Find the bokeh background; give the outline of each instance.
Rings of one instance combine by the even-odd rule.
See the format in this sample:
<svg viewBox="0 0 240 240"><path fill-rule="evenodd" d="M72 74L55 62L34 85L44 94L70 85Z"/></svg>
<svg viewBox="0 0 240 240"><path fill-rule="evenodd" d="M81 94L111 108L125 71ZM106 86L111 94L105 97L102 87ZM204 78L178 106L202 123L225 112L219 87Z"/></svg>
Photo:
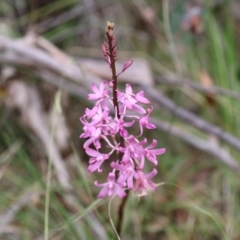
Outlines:
<svg viewBox="0 0 240 240"><path fill-rule="evenodd" d="M201 240L240 239L240 130L239 126L240 76L239 53L240 19L240 1L228 0L197 1L185 0L131 0L127 1L93 0L0 0L0 185L0 239L6 240L37 239L67 239L117 239L110 221L117 222L120 199L106 200L97 200L98 189L93 185L94 181L104 182L106 178L107 165L103 174L91 174L87 171L88 157L82 147L84 140L79 138L83 128L78 119L91 104L87 99L91 83L110 78L110 72L102 57L101 46L105 38L106 21L114 22L118 53L118 69L127 59L134 59L134 64L118 79L121 88L128 82L132 84L135 91L144 90L154 106L152 121L158 126L156 130L144 133L144 137L150 140L154 138L158 140L158 147L166 147L166 154L159 157L158 174L155 180L159 185L156 192L140 199L131 193L126 206L121 239Z"/></svg>

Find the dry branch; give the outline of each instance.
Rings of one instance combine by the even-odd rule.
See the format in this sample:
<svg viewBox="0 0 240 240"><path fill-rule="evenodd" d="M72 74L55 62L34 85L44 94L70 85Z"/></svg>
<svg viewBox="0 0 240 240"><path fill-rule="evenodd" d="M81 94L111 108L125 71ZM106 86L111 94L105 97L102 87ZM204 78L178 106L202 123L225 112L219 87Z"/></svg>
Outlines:
<svg viewBox="0 0 240 240"><path fill-rule="evenodd" d="M216 136L216 137L232 146L239 151L240 151L240 139L222 130L221 128L209 123L203 119L199 117L187 110L175 104L175 103L158 91L152 88L145 88L147 95L161 106L171 112L177 117L187 123L206 133Z"/></svg>
<svg viewBox="0 0 240 240"><path fill-rule="evenodd" d="M0 62L15 64L22 66L32 67L39 70L43 69L48 70L61 76L78 83L86 85L89 87L91 82L95 79L98 81L94 76L84 75L84 74L76 63L70 58L64 63L53 57L46 52L30 44L28 44L28 40L23 39L19 40L14 40L0 36Z"/></svg>
<svg viewBox="0 0 240 240"><path fill-rule="evenodd" d="M197 83L192 80L186 79L179 79L163 76L157 76L155 78L157 82L162 83L169 85L173 85L174 87L178 87L184 85L186 85L200 92L203 92L208 94L217 95L221 95L229 97L240 100L240 94L237 92L226 89L219 87L214 86L208 87L202 85Z"/></svg>
<svg viewBox="0 0 240 240"><path fill-rule="evenodd" d="M225 164L231 169L240 174L240 164L232 157L230 153L216 142L211 140L203 139L200 138L190 133L186 130L163 121L158 121L160 120L153 119L154 124L158 127L157 128L169 133L170 134L182 140L192 146L215 157Z"/></svg>

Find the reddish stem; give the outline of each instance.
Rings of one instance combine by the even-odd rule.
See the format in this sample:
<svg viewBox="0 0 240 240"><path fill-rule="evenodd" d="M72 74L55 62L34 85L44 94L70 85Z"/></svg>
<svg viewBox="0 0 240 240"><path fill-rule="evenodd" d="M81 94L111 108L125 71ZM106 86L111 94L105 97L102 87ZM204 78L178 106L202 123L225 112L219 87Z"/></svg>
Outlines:
<svg viewBox="0 0 240 240"><path fill-rule="evenodd" d="M108 42L109 55L110 61L110 66L112 74L113 86L113 101L114 107L116 110L117 116L120 120L119 103L118 105L117 92L117 76L115 62L115 57L116 59L115 52L116 52L115 39L113 34L113 30L114 24L108 23L107 22L106 34ZM127 189L126 194L127 194L125 198L123 198L118 210L118 220L116 229L120 237L124 214L124 209L129 195L129 191ZM119 134L120 144L121 147L125 147L125 142L123 137ZM119 161L120 163L123 156L123 153L119 152L118 153Z"/></svg>

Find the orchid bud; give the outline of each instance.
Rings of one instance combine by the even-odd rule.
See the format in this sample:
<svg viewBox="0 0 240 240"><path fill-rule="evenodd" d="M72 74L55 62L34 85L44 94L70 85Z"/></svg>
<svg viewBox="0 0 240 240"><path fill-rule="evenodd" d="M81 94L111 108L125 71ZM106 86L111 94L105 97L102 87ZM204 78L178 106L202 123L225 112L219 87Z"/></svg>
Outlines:
<svg viewBox="0 0 240 240"><path fill-rule="evenodd" d="M131 66L133 62L133 60L128 60L128 61L124 63L123 67L121 72L123 72Z"/></svg>

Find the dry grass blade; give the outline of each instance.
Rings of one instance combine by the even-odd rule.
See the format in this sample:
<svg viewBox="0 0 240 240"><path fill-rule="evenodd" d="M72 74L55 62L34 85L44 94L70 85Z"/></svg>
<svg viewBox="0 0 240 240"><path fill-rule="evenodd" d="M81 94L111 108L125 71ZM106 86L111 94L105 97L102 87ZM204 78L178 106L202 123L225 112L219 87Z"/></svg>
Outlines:
<svg viewBox="0 0 240 240"><path fill-rule="evenodd" d="M0 160L1 160L0 164L2 164L10 158L14 156L20 148L22 144L22 142L20 141L16 141L12 146L0 155Z"/></svg>

